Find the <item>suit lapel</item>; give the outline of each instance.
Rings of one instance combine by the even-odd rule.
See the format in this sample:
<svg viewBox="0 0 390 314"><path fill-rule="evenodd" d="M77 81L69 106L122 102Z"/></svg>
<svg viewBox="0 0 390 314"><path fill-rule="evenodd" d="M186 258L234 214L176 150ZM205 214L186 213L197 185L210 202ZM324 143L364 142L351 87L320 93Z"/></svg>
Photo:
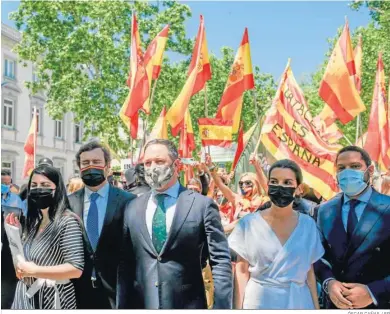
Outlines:
<svg viewBox="0 0 390 314"><path fill-rule="evenodd" d="M93 250L88 237L84 220L84 206L85 188L84 188L74 193L76 200L76 202L73 209L74 213L79 216L80 219L83 225L83 235L86 248L89 252L93 252Z"/></svg>
<svg viewBox="0 0 390 314"><path fill-rule="evenodd" d="M83 215L84 203L85 188L82 189L74 193L75 201L75 203L72 209L75 214L78 215L82 222L84 223Z"/></svg>
<svg viewBox="0 0 390 314"><path fill-rule="evenodd" d="M382 216L386 208L386 205L380 203L378 198L379 194L373 190L372 195L365 209L364 210L362 215L352 235L351 240L346 253L346 257L352 257L354 252L357 250L367 236L371 231L376 223Z"/></svg>
<svg viewBox="0 0 390 314"><path fill-rule="evenodd" d="M156 256L158 255L152 242L151 237L148 230L146 220L146 212L148 205L149 200L151 195L151 191L148 191L150 192L144 194L139 197L137 204L138 204L135 209L136 211L136 217L140 219L140 223L137 223L137 226L149 249L150 253Z"/></svg>
<svg viewBox="0 0 390 314"><path fill-rule="evenodd" d="M105 216L102 229L97 246L96 251L97 251L102 242L102 240L107 232L108 227L112 221L112 220L116 213L119 201L119 191L110 185L109 188L108 198Z"/></svg>
<svg viewBox="0 0 390 314"><path fill-rule="evenodd" d="M170 230L166 241L161 251L160 255L162 255L165 251L172 243L172 242L176 237L181 228L185 221L193 205L194 199L193 191L186 190L184 187L180 186L178 200L177 200L175 212Z"/></svg>
<svg viewBox="0 0 390 314"><path fill-rule="evenodd" d="M341 260L345 253L347 245L347 237L345 229L342 220L342 209L343 199L342 194L338 194L332 201L331 199L332 204L329 208L325 215L324 220L324 224L327 228L323 228L325 238L326 238L328 243L333 249L338 259Z"/></svg>

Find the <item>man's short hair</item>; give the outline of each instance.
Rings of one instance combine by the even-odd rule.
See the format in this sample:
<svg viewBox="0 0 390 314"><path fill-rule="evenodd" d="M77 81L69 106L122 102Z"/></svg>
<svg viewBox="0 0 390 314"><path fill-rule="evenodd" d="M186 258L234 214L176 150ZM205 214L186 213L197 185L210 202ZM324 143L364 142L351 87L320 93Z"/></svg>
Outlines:
<svg viewBox="0 0 390 314"><path fill-rule="evenodd" d="M11 176L11 171L8 169L5 169L1 170L1 176Z"/></svg>
<svg viewBox="0 0 390 314"><path fill-rule="evenodd" d="M341 154L347 152L357 152L361 154L361 157L364 161L367 167L371 166L372 162L370 157L368 153L363 149L357 146L347 146L343 148L337 153L336 160L336 165L338 160L338 159Z"/></svg>
<svg viewBox="0 0 390 314"><path fill-rule="evenodd" d="M79 168L80 168L80 155L84 152L92 151L93 150L97 148L103 149L102 150L104 154L104 157L106 165L107 165L110 163L111 159L110 153L108 149L103 145L100 143L96 141L91 141L81 146L79 150L76 155L76 161Z"/></svg>
<svg viewBox="0 0 390 314"><path fill-rule="evenodd" d="M178 150L177 149L175 145L172 141L164 139L153 139L146 144L144 149L145 153L146 151L149 146L156 145L163 145L166 147L167 147L170 158L174 161L179 158Z"/></svg>

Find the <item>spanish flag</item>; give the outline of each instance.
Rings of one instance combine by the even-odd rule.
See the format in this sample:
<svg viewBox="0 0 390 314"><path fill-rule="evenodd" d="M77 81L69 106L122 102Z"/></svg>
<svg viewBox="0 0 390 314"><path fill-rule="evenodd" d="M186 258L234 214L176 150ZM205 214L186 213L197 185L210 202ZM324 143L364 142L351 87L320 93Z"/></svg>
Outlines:
<svg viewBox="0 0 390 314"><path fill-rule="evenodd" d="M195 142L193 130L190 113L188 107L185 114L184 124L181 130L179 142L179 147L178 151L181 158L190 158L192 157L192 153L196 146L195 147Z"/></svg>
<svg viewBox="0 0 390 314"><path fill-rule="evenodd" d="M35 167L36 145L37 135L37 118L38 120L37 115L35 108L34 109L33 115L28 135L24 146L25 158L25 159L22 176L23 179L29 177L31 173Z"/></svg>
<svg viewBox="0 0 390 314"><path fill-rule="evenodd" d="M354 78L356 71L353 53L348 23L346 22L344 29L338 41L335 46L327 67L319 89L319 95L332 109L340 121L344 124L348 123L361 112L366 109L360 97L355 85L355 80Z"/></svg>
<svg viewBox="0 0 390 314"><path fill-rule="evenodd" d="M339 146L329 144L323 140L312 124L312 118L307 104L302 91L295 79L288 63L272 105L266 115L262 130L261 141L268 151L276 160L287 159L293 160L301 167L303 174L305 183L313 187L326 199L332 198L338 191L338 187L334 177L334 163Z"/></svg>
<svg viewBox="0 0 390 314"><path fill-rule="evenodd" d="M202 141L202 146L218 146L227 148L231 146L232 140L232 121L230 121L214 118L198 118L200 136Z"/></svg>
<svg viewBox="0 0 390 314"><path fill-rule="evenodd" d="M238 137L237 147L232 167L233 172L239 160L244 149L245 144L244 143L244 137L243 122L241 122L241 125L239 130Z"/></svg>
<svg viewBox="0 0 390 314"><path fill-rule="evenodd" d="M148 140L155 139L168 139L168 127L166 119L166 106L164 106L149 136Z"/></svg>
<svg viewBox="0 0 390 314"><path fill-rule="evenodd" d="M372 104L367 135L367 140L365 143L364 148L369 154L373 161L377 162L379 167L384 171L390 170L390 149L389 126L388 113L389 109L386 97L384 67L381 53L379 53L377 65L377 70L374 91Z"/></svg>
<svg viewBox="0 0 390 314"><path fill-rule="evenodd" d="M179 95L168 111L167 115L167 119L172 128L171 131L173 136L177 136L182 126L185 113L189 105L190 100L193 95L204 87L206 80L210 78L211 74L207 50L207 43L205 39L205 34L204 21L202 16L200 16L200 25L197 38L195 45L191 62L189 75L185 84Z"/></svg>
<svg viewBox="0 0 390 314"><path fill-rule="evenodd" d="M151 91L152 80L157 79L160 73L163 56L168 38L169 28L168 24L152 41L145 52L144 57L144 62L147 74L149 85L149 91ZM148 114L150 113L150 98L149 101L145 102L143 106L143 110Z"/></svg>
<svg viewBox="0 0 390 314"><path fill-rule="evenodd" d="M361 36L360 34L358 43L354 51L355 69L356 67L355 82L356 88L360 95L361 89L362 69L362 58L363 54L362 49L362 34Z"/></svg>
<svg viewBox="0 0 390 314"><path fill-rule="evenodd" d="M120 116L125 125L131 129L131 135L133 139L137 138L138 122L138 110L142 108L145 112L145 108L144 104L149 102L149 83L147 74L144 63L144 56L142 50L137 21L135 13L133 13L132 22L131 52L130 61L130 73L127 82L129 89L129 93L120 111Z"/></svg>
<svg viewBox="0 0 390 314"><path fill-rule="evenodd" d="M255 87L252 66L248 33L247 27L245 29L242 40L230 72L226 86L217 110L216 119L233 120L233 133L237 133L240 123L243 100L243 95L246 90L252 89Z"/></svg>
<svg viewBox="0 0 390 314"><path fill-rule="evenodd" d="M191 72L195 69L199 70L198 71L194 87L192 93L192 95L196 94L204 88L206 81L211 80L211 69L209 59L207 44L206 35L203 16L201 14L200 19L200 25L198 31L197 38L193 50L192 57L188 72L188 76L190 76Z"/></svg>
<svg viewBox="0 0 390 314"><path fill-rule="evenodd" d="M333 110L327 105L325 105L322 111L313 120L313 124L315 125L318 132L324 141L328 142L328 143L332 144L336 143L339 139L343 137L344 135L337 125L336 122L337 118Z"/></svg>

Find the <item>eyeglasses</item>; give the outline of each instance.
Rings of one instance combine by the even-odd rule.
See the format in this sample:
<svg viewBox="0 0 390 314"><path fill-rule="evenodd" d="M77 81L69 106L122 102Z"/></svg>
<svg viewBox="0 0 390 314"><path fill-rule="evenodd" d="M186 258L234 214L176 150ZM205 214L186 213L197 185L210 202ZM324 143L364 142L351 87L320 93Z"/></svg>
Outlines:
<svg viewBox="0 0 390 314"><path fill-rule="evenodd" d="M239 183L239 187L241 188L245 185L247 187L253 187L253 185L252 181L248 180L243 182L241 180Z"/></svg>

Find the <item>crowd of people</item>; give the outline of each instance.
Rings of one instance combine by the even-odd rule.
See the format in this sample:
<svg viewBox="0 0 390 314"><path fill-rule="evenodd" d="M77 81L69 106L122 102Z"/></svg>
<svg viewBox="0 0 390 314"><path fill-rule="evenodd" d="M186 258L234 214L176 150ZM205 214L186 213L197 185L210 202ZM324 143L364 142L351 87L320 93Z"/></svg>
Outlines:
<svg viewBox="0 0 390 314"><path fill-rule="evenodd" d="M106 147L95 141L83 144L76 156L80 177L71 178L66 186L60 173L48 158L39 161L25 185L20 188L12 183L11 172L1 171L2 225L2 280L2 308L23 309L317 309L390 308L390 172L384 175L378 188L373 182L375 167L366 151L356 146L348 146L338 152L335 165L340 194L326 201L312 188L305 184L300 167L292 160L278 160L265 171L258 154L252 154L250 161L257 173L242 173L233 185L233 176L215 164L209 154L206 160L193 165L195 175L183 186L180 182L180 172L191 166L181 164L177 149L170 140L155 139L145 145L142 162L127 170L118 181L110 168L110 154ZM24 259L13 259L3 224L19 227L23 249Z"/></svg>

